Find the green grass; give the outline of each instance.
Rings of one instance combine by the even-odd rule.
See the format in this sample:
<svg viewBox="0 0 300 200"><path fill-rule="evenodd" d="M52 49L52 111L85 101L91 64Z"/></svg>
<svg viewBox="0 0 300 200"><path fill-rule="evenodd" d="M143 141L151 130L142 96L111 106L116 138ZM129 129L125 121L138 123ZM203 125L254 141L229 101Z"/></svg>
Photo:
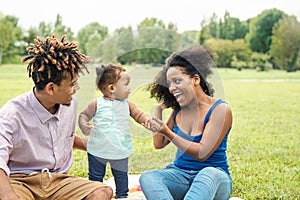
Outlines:
<svg viewBox="0 0 300 200"><path fill-rule="evenodd" d="M266 81L270 80L275 81L281 81L285 80L292 81L299 81L300 79L300 71L297 71L293 73L289 73L284 71L278 70L265 71L261 71L261 72L249 69L244 69L240 71L234 69L222 68L223 69L219 69L219 71L223 80L241 80L262 81Z"/></svg>
<svg viewBox="0 0 300 200"><path fill-rule="evenodd" d="M300 102L300 72L288 73L281 71L258 72L251 70L238 71L231 69L220 69L221 85L218 89L223 91L226 100L232 108L234 120L228 143L228 154L231 174L233 181L233 195L245 199L294 199L300 199L300 152L299 148L300 144ZM173 160L175 149L171 143L166 149L155 150L152 145L152 134L133 121L131 131L133 135L134 150L129 163L129 172L133 174L140 173L148 169L161 169ZM32 87L32 81L26 76L26 65L0 65L0 107L9 99L28 90ZM143 111L150 114L155 101L149 98L149 94L144 90L144 86L152 81L159 68L139 68L129 67L132 80L132 92L130 99ZM78 112L82 110L85 106L99 94L95 89L94 83L95 77L92 69L91 74L80 77L80 84L81 88L77 93L79 104ZM74 163L71 173L80 176L87 177L87 159L86 152L74 150ZM77 134L81 135L78 127ZM109 171L107 177L111 176Z"/></svg>

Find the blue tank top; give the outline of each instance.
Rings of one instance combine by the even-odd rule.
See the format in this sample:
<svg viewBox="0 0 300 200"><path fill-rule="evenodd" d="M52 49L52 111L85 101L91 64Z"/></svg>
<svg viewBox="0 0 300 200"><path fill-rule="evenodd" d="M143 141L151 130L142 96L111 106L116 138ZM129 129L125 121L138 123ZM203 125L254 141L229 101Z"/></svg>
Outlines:
<svg viewBox="0 0 300 200"><path fill-rule="evenodd" d="M227 173L230 175L228 167L229 169L228 162L226 153L227 147L227 141L230 130L228 130L228 131L222 142L212 155L209 157L203 162L201 162L189 156L179 149L177 149L176 155L174 161L174 165L178 167L179 168L187 170L193 170L197 171L202 169L206 167L218 167L222 169ZM189 135L180 130L180 129L177 125L175 120L176 116L179 111L180 110L176 110L174 113L174 127L173 129L174 133L187 140L199 143L202 138L202 132L200 135L194 136ZM205 117L203 131L209 119L211 114L215 108L215 107L221 103L227 103L220 99L209 109L209 110Z"/></svg>

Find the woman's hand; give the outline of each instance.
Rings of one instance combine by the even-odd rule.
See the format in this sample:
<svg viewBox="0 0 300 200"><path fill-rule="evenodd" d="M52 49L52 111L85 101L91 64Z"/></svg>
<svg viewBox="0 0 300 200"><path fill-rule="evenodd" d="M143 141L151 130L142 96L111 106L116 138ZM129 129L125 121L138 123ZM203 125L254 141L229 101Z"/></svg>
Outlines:
<svg viewBox="0 0 300 200"><path fill-rule="evenodd" d="M168 108L164 102L162 102L160 103L155 106L155 110L158 111L163 111L163 110Z"/></svg>
<svg viewBox="0 0 300 200"><path fill-rule="evenodd" d="M161 120L155 117L152 117L151 119L147 121L147 123L142 124L143 126L154 133L162 133L160 134L164 135L169 132L170 132L170 130L168 126Z"/></svg>
<svg viewBox="0 0 300 200"><path fill-rule="evenodd" d="M142 125L149 130L155 133L159 132L164 124L162 121L154 117L148 120L144 123Z"/></svg>

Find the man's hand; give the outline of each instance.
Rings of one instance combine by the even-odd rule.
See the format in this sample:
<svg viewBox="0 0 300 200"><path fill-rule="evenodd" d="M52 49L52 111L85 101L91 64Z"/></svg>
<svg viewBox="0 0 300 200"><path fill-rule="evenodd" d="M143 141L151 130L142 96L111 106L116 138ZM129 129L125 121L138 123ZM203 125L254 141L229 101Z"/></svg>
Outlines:
<svg viewBox="0 0 300 200"><path fill-rule="evenodd" d="M74 140L73 147L73 148L85 151L87 151L87 139L77 136L76 135Z"/></svg>
<svg viewBox="0 0 300 200"><path fill-rule="evenodd" d="M0 199L3 200L20 200L20 199L16 194L10 184L7 176L5 172L1 169L0 170Z"/></svg>

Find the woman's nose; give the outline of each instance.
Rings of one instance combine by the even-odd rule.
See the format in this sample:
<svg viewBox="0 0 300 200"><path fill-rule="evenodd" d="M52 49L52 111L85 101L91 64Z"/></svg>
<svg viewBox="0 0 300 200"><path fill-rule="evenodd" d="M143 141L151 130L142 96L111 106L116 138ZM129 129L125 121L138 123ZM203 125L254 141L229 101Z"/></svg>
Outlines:
<svg viewBox="0 0 300 200"><path fill-rule="evenodd" d="M171 92L176 88L174 84L172 83L170 83L169 86L169 91Z"/></svg>

